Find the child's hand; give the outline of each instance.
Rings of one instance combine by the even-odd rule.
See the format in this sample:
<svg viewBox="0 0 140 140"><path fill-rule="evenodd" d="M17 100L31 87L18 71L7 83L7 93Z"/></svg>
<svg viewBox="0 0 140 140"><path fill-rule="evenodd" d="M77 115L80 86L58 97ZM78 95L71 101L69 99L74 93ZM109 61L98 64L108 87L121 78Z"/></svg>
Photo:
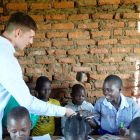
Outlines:
<svg viewBox="0 0 140 140"><path fill-rule="evenodd" d="M125 127L121 128L119 130L119 135L124 136L129 135L129 129L128 129Z"/></svg>
<svg viewBox="0 0 140 140"><path fill-rule="evenodd" d="M79 109L84 110L82 106L79 107L81 108Z"/></svg>

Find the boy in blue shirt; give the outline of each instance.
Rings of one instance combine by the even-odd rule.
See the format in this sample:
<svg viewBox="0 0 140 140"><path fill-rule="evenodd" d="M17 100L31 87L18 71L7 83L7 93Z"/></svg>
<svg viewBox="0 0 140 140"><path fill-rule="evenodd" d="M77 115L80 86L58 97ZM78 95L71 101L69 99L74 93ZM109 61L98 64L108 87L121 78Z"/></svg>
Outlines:
<svg viewBox="0 0 140 140"><path fill-rule="evenodd" d="M103 95L104 93L105 97L99 99L96 103L94 109L94 113L100 114L99 115L99 116L95 118L95 122L92 126L92 128L96 129L100 128L99 134L102 135L107 133L115 135L120 135L118 134L125 136L125 135L129 135L129 126L133 119L139 116L140 116L140 111L138 106L136 102L132 99L128 97L126 97L121 93L122 89L123 86L122 81L118 76L114 75L110 75L104 80L103 89ZM124 127L120 129L121 123L125 124L124 125Z"/></svg>

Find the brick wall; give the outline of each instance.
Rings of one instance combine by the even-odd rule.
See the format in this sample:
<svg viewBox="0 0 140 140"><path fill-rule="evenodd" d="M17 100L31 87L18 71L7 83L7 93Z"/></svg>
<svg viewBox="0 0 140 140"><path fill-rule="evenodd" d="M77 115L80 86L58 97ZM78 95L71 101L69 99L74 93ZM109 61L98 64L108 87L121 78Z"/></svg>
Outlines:
<svg viewBox="0 0 140 140"><path fill-rule="evenodd" d="M0 0L0 31L2 32L10 15L16 11L23 11L27 13L36 21L38 28L33 44L29 46L23 51L17 50L15 55L21 65L24 77L24 79L31 90L32 94L34 91L35 83L37 78L42 75L46 75L52 82L52 92L51 97L59 97L64 101L70 98L70 88L77 82L75 78L78 71L85 72L86 75L82 84L85 86L87 94L87 100L94 104L96 99L103 96L102 89L103 81L108 74L115 74L119 76L123 79L123 94L130 97L134 96L137 97L140 93L139 88L140 84L139 80L140 76L139 72L140 50L139 42L140 42L140 0L73 0L69 1L47 0Z"/></svg>

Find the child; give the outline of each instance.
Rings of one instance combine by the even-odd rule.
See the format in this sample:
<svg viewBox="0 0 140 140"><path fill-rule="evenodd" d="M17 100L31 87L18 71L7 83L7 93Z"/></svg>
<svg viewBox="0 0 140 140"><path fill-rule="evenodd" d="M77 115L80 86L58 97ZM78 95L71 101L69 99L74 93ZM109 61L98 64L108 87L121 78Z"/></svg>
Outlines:
<svg viewBox="0 0 140 140"><path fill-rule="evenodd" d="M10 134L11 139L14 140L31 140L33 139L29 137L30 133L30 130L32 126L32 122L31 124L29 113L27 109L23 107L19 106L13 108L9 111L7 119L7 129Z"/></svg>
<svg viewBox="0 0 140 140"><path fill-rule="evenodd" d="M86 95L85 90L83 86L79 84L75 84L72 88L71 96L72 98L72 102L68 102L68 104L64 107L69 108L70 108L74 111L78 111L81 110L81 105L82 107L82 108L91 112L93 112L94 107L93 106L91 103L85 101L85 97ZM63 117L61 119L61 126L62 132L64 135L64 130L66 119L67 118ZM90 123L92 123L92 121L89 121L89 123L91 125Z"/></svg>
<svg viewBox="0 0 140 140"><path fill-rule="evenodd" d="M131 123L130 128L130 130L129 139L132 140L140 140L140 117L135 118Z"/></svg>
<svg viewBox="0 0 140 140"><path fill-rule="evenodd" d="M61 118L59 117L40 116L39 117L39 118L37 122L35 127L33 129L31 133L32 136L41 136L48 133L51 135L61 135ZM38 96L39 99L52 104L59 105L60 107L60 102L54 99L49 98L49 96L51 92L51 84L50 80L46 77L44 76L42 76L37 79L35 91L36 89Z"/></svg>
<svg viewBox="0 0 140 140"><path fill-rule="evenodd" d="M65 125L64 132L64 136L66 140L87 140L88 138L88 134L90 130L90 127L87 121L85 121L85 118L81 117L80 114L78 114L72 117L73 118L68 118Z"/></svg>
<svg viewBox="0 0 140 140"><path fill-rule="evenodd" d="M114 75L110 75L104 80L103 89L103 93L105 96L104 98L100 98L96 103L94 109L94 113L100 114L99 115L99 117L96 117L94 125L93 124L92 128L96 129L100 128L99 134L102 135L107 133L117 135L128 135L129 133L129 126L133 119L139 116L140 116L140 111L138 106L136 102L132 99L128 97L126 97L121 93L122 89L123 86L122 81L118 76ZM120 128L121 124L122 123L125 125Z"/></svg>

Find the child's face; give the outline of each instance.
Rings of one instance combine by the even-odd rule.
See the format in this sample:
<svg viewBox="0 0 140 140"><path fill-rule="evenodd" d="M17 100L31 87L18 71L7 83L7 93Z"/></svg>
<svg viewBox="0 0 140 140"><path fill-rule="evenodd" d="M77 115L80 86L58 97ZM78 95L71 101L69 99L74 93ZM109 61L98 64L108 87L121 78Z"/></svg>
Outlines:
<svg viewBox="0 0 140 140"><path fill-rule="evenodd" d="M39 88L37 87L38 94L38 98L43 100L44 98L44 100L49 98L49 96L51 92L51 83L49 82L44 82Z"/></svg>
<svg viewBox="0 0 140 140"><path fill-rule="evenodd" d="M72 93L73 103L77 105L81 105L85 99L85 90L81 89L76 91L74 92L76 93Z"/></svg>
<svg viewBox="0 0 140 140"><path fill-rule="evenodd" d="M8 121L8 125L7 127L8 131L10 134L11 139L14 140L27 140L29 139L30 131L32 125L30 120L26 117L25 118L17 120L12 119Z"/></svg>
<svg viewBox="0 0 140 140"><path fill-rule="evenodd" d="M105 82L103 85L103 94L104 94L106 99L107 99L108 102L111 102L115 100L119 99L120 95L121 89L118 88L116 84L112 81L108 81L110 82Z"/></svg>
<svg viewBox="0 0 140 140"><path fill-rule="evenodd" d="M136 133L131 131L131 130L130 128L129 140L140 140L140 134L136 134Z"/></svg>

